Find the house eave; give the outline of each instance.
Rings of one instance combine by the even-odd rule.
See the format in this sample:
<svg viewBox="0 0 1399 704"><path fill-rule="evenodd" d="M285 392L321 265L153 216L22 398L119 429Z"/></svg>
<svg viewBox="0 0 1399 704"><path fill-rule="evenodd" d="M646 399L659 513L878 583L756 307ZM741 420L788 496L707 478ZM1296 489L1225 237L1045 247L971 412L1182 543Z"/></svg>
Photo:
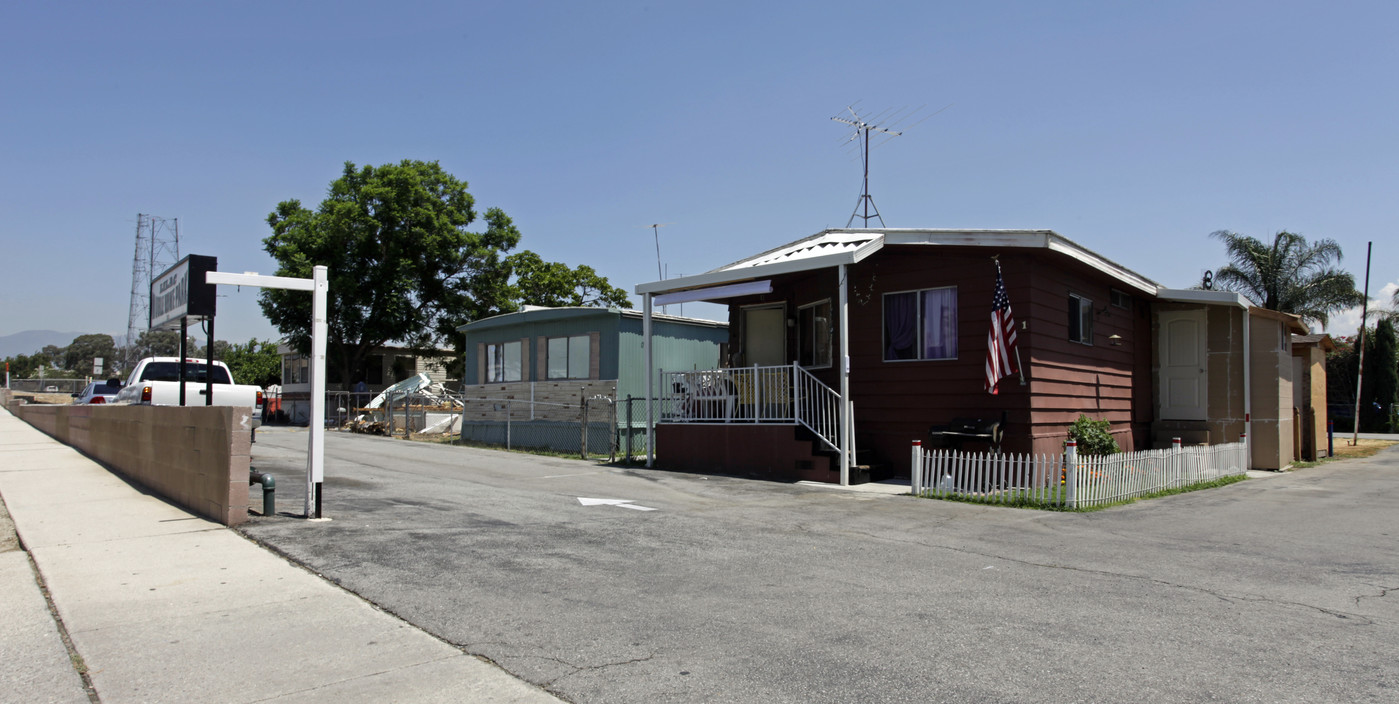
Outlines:
<svg viewBox="0 0 1399 704"><path fill-rule="evenodd" d="M777 247L706 273L637 285L634 290L638 295L671 293L756 280L776 276L858 263L886 246L927 246L1034 249L1048 250L1075 260L1114 279L1123 285L1143 294L1155 296L1160 288L1159 284L1093 252L1050 230L942 229L830 229L804 239ZM853 243L867 237L869 242L841 252L768 263L756 263L788 250L798 252L802 247L828 239Z"/></svg>
<svg viewBox="0 0 1399 704"><path fill-rule="evenodd" d="M1193 289L1175 289L1159 288L1156 292L1157 299L1166 302L1195 303L1210 305L1226 305L1246 309L1252 308L1252 304L1239 293L1228 291L1217 291Z"/></svg>

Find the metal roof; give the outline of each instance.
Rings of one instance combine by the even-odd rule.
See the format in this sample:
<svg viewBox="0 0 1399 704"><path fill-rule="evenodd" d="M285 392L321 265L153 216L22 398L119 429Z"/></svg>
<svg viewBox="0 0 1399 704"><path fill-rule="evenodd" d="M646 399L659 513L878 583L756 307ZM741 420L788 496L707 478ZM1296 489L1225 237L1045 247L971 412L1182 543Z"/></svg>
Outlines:
<svg viewBox="0 0 1399 704"><path fill-rule="evenodd" d="M1157 295L1160 285L1049 230L842 229L826 231L761 253L702 274L641 284L634 289L637 294L659 294L705 288L780 275L857 263L887 246L937 246L1047 249L1077 260L1145 294Z"/></svg>
<svg viewBox="0 0 1399 704"><path fill-rule="evenodd" d="M783 262L791 262L816 258L834 254L852 253L882 237L881 233L872 231L840 232L827 231L798 241L787 244L713 270L707 273L723 272Z"/></svg>
<svg viewBox="0 0 1399 704"><path fill-rule="evenodd" d="M587 307L556 307L526 306L525 310L497 315L473 321L457 327L458 332L476 331L529 322L540 322L565 319L573 319L602 316L641 318L643 314L637 310L613 308ZM656 314L652 317L658 321L667 321L686 325L728 327L726 322L687 317Z"/></svg>

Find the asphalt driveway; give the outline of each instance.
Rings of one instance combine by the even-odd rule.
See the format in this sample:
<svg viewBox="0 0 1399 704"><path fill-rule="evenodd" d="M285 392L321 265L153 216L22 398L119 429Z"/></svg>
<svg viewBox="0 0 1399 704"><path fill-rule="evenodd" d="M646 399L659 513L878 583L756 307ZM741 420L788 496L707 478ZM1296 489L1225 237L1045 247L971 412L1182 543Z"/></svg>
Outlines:
<svg viewBox="0 0 1399 704"><path fill-rule="evenodd" d="M258 432L253 465L277 476L280 516L253 519L243 531L421 628L574 702L1228 701L1233 702L1392 701L1399 697L1394 651L1399 642L1399 489L1399 447L1379 455L1089 514L1074 514L985 507L740 479L614 468L591 463L330 433L326 442L325 523L301 519L305 431L267 428Z"/></svg>

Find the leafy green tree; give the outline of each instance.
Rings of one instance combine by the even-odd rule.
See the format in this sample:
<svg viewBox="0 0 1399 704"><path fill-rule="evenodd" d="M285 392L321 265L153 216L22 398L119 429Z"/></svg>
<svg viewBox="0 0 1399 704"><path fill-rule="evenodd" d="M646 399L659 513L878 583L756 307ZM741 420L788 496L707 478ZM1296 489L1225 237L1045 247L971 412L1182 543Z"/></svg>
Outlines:
<svg viewBox="0 0 1399 704"><path fill-rule="evenodd" d="M522 304L559 307L565 306L580 307L630 307L630 302L625 291L611 286L605 277L599 276L591 267L584 265L573 268L558 262L546 262L532 251L524 251L509 257L509 263L515 275L515 298Z"/></svg>
<svg viewBox="0 0 1399 704"><path fill-rule="evenodd" d="M59 369L64 368L64 359L67 348L54 345L46 345L36 354L42 361L43 366Z"/></svg>
<svg viewBox="0 0 1399 704"><path fill-rule="evenodd" d="M1309 244L1302 235L1284 231L1278 232L1270 246L1255 238L1220 229L1210 236L1224 242L1230 263L1215 272L1214 280L1217 288L1242 294L1256 305L1269 309L1297 315L1306 323L1327 324L1329 314L1358 306L1364 297L1356 288L1353 276L1335 267L1342 259L1342 249L1334 240L1324 239Z"/></svg>
<svg viewBox="0 0 1399 704"><path fill-rule="evenodd" d="M258 340L254 338L246 344L229 344L217 340L215 344L215 357L229 365L235 381L239 383L252 384L265 388L271 385L281 383L281 359L275 342Z"/></svg>
<svg viewBox="0 0 1399 704"><path fill-rule="evenodd" d="M105 334L86 334L75 338L64 350L63 363L64 369L85 374L92 374L94 358L104 359L103 374L108 374L115 369L116 344L113 336Z"/></svg>
<svg viewBox="0 0 1399 704"><path fill-rule="evenodd" d="M1394 325L1387 319L1381 319L1376 325L1373 336L1367 335L1367 345L1361 403L1361 429L1372 432L1394 432L1391 423L1395 405L1399 400L1399 349L1397 349Z"/></svg>
<svg viewBox="0 0 1399 704"><path fill-rule="evenodd" d="M297 200L283 201L266 219L273 233L263 241L265 250L279 263L278 276L309 278L315 265L327 265L329 278L327 361L348 384L360 378L367 357L374 348L395 342L424 352L449 342L456 348L462 344L454 328L468 321L518 309L522 294L514 279L517 261L508 254L520 241L521 235L505 212L494 208L484 212L484 231L474 233L466 228L476 220L475 204L466 183L443 171L438 163L406 160L397 164L357 167L348 161L316 210L307 209ZM310 348L311 297L302 292L266 289L261 294L261 309L294 349L306 354ZM607 282L589 269L559 284L590 301ZM533 272L533 259L523 265Z"/></svg>
<svg viewBox="0 0 1399 704"><path fill-rule="evenodd" d="M135 358L137 360L148 357L167 356L178 356L180 352L179 345L180 334L176 331L157 330L159 331L147 331L140 334L136 343ZM193 337L188 337L186 343L187 351L193 357L198 350L198 341Z"/></svg>
<svg viewBox="0 0 1399 704"><path fill-rule="evenodd" d="M39 369L46 361L37 353L33 355L18 354L5 359L4 363L8 366L11 379L24 379L37 377Z"/></svg>

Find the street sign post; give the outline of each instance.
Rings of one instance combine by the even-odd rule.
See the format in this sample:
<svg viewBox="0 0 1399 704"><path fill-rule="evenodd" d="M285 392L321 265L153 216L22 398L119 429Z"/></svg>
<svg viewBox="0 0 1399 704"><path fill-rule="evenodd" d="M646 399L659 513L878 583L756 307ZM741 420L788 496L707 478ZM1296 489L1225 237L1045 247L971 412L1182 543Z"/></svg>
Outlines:
<svg viewBox="0 0 1399 704"><path fill-rule="evenodd" d="M216 284L312 291L313 297L313 316L312 327L310 421L307 463L305 513L306 518L321 518L320 503L320 490L324 476L325 391L326 387L325 370L327 327L328 270L326 266L314 266L312 279L306 279L259 275L255 273L236 274L213 271L207 272L207 283Z"/></svg>

